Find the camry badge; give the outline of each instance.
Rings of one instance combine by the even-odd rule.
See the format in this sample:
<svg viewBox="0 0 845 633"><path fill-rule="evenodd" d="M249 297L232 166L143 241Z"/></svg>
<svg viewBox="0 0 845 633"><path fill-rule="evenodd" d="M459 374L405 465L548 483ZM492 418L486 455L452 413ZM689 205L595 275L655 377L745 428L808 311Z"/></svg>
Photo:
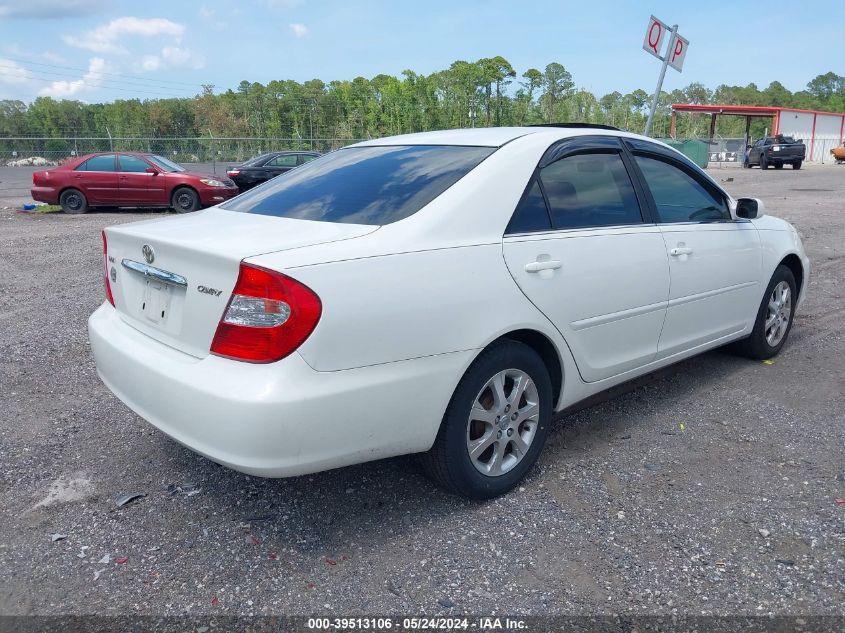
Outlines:
<svg viewBox="0 0 845 633"><path fill-rule="evenodd" d="M144 244L142 248L142 253L145 260L148 264L152 264L155 259L155 253L152 247L148 244Z"/></svg>

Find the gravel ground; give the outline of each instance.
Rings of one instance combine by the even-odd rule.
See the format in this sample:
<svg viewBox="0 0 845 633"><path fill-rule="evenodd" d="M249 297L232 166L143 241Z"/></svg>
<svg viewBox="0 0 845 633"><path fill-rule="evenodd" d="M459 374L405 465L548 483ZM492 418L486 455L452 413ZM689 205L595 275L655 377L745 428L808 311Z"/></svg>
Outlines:
<svg viewBox="0 0 845 633"><path fill-rule="evenodd" d="M639 381L560 418L535 470L518 490L489 503L468 502L436 490L421 474L413 458L397 458L296 479L264 480L235 473L196 455L157 432L113 397L97 378L86 338L86 318L102 301L100 228L153 216L158 213L22 214L6 207L24 201L31 170L0 170L0 570L0 614L344 614L400 613L447 614L845 614L845 506L834 502L845 495L845 390L843 321L845 167L809 166L800 172L718 169L711 172L730 192L763 197L772 213L797 225L814 265L808 297L785 348L772 365L746 360L715 350ZM115 496L136 491L147 496L116 509Z"/></svg>

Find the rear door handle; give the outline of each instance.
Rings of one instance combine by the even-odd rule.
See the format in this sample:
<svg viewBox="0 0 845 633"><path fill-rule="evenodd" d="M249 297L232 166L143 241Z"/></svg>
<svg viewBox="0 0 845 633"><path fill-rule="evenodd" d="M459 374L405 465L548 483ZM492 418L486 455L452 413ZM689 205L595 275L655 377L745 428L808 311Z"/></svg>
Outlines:
<svg viewBox="0 0 845 633"><path fill-rule="evenodd" d="M693 253L693 249L688 247L677 247L673 248L669 251L671 256L675 256L676 257L684 255L688 255Z"/></svg>
<svg viewBox="0 0 845 633"><path fill-rule="evenodd" d="M535 273L546 270L553 270L562 268L562 263L557 260L546 260L544 261L537 261L529 263L525 265L525 271L531 273Z"/></svg>

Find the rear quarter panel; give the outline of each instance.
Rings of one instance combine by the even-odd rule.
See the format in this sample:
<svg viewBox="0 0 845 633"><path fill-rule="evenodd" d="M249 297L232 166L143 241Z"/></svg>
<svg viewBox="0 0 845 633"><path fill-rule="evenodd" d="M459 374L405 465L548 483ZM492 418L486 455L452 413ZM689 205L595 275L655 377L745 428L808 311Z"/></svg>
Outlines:
<svg viewBox="0 0 845 633"><path fill-rule="evenodd" d="M388 255L314 265L284 271L314 289L323 303L323 314L315 331L299 350L306 362L318 371L334 371L460 351L480 349L503 333L525 327L538 330L560 343L556 330L524 296L513 281L503 261L501 243Z"/></svg>

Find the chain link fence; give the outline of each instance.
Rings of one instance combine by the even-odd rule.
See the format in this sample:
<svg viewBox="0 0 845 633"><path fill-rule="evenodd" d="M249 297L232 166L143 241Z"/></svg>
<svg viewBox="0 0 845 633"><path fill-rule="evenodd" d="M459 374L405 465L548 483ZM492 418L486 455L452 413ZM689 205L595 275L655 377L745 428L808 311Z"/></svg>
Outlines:
<svg viewBox="0 0 845 633"><path fill-rule="evenodd" d="M209 137L77 137L57 138L35 137L0 138L0 165L51 164L59 164L73 157L95 152L116 151L133 151L155 153L178 162L190 163L239 162L265 152L280 150L312 150L324 153L365 139L316 138L230 137L223 138ZM43 159L43 163L35 159Z"/></svg>
<svg viewBox="0 0 845 633"><path fill-rule="evenodd" d="M0 165L48 165L59 164L71 158L95 152L114 151L135 151L159 154L177 162L190 163L211 163L215 162L236 163L265 152L280 150L311 150L325 153L366 139L343 138L217 137L100 137L0 137ZM687 153L681 146L686 144L687 150L701 154L701 159L709 164L743 163L747 144L744 138L676 138L663 140ZM821 163L836 162L830 151L841 144L837 139L817 139L813 141L804 140L807 150L808 160ZM688 149L698 145L697 149Z"/></svg>

